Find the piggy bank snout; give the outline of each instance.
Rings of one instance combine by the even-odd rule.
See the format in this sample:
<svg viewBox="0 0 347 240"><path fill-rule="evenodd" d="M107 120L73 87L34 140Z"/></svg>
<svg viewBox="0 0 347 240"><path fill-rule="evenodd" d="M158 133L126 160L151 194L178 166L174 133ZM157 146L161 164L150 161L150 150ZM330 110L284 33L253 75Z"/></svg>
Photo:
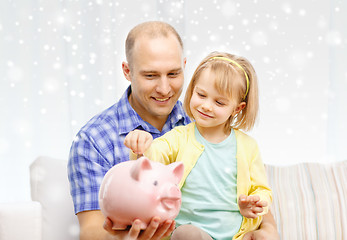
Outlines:
<svg viewBox="0 0 347 240"><path fill-rule="evenodd" d="M169 197L176 198L181 198L181 193L178 187L176 186L171 186L169 189L168 193Z"/></svg>
<svg viewBox="0 0 347 240"><path fill-rule="evenodd" d="M161 196L161 202L162 204L167 210L174 209L178 208L181 202L181 193L178 187L174 185L171 185Z"/></svg>
<svg viewBox="0 0 347 240"><path fill-rule="evenodd" d="M167 185L164 187L163 188L164 191L162 191L161 196L162 198L166 198L179 199L181 198L181 192L177 186L172 184L168 185Z"/></svg>

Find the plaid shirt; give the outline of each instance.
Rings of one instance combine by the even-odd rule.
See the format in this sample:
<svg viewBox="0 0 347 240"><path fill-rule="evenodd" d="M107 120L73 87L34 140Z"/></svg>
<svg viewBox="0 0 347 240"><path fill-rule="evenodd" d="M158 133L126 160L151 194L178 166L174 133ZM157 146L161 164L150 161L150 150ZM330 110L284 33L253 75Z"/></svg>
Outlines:
<svg viewBox="0 0 347 240"><path fill-rule="evenodd" d="M123 145L125 136L131 131L135 129L142 129L152 134L153 138L159 137L176 126L189 124L190 120L183 110L181 101L177 102L167 120L161 132L145 121L136 113L129 103L128 98L130 91L130 86L118 102L101 113L92 118L79 132L73 141L70 153L68 165L68 175L70 183L70 192L73 198L75 213L83 211L100 209L98 202L98 198L99 188L106 172L113 166L121 162L129 161L129 149Z"/></svg>

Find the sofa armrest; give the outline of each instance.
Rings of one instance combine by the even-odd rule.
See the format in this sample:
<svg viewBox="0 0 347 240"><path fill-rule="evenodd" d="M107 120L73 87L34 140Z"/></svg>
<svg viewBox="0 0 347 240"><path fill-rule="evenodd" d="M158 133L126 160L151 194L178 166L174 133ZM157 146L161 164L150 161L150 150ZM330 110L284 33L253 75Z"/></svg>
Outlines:
<svg viewBox="0 0 347 240"><path fill-rule="evenodd" d="M32 201L28 202L0 203L0 239L23 240L21 239L42 240L42 211L41 204L38 202Z"/></svg>
<svg viewBox="0 0 347 240"><path fill-rule="evenodd" d="M69 192L69 185L67 173L67 161L64 160L41 156L34 161L30 166L31 195L31 199L40 203L42 207L42 238L45 240L79 240L79 224L73 208L73 202Z"/></svg>
<svg viewBox="0 0 347 240"><path fill-rule="evenodd" d="M266 166L269 183L273 191L273 202L271 209L277 224L278 229L282 239L346 239L347 219L347 181L347 160L343 161L323 164L321 163L304 163L288 166Z"/></svg>

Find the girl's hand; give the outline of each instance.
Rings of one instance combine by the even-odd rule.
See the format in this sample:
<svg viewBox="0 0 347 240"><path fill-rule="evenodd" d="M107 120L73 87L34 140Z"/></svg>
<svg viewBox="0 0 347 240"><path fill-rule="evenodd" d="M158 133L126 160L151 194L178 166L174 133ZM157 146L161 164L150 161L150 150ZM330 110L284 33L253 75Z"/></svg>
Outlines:
<svg viewBox="0 0 347 240"><path fill-rule="evenodd" d="M260 197L256 195L251 196L247 196L243 194L242 193L239 197L238 205L239 205L240 212L244 217L251 218L257 218L258 216L258 214L263 212L263 208L267 206L267 202L265 201L260 201Z"/></svg>
<svg viewBox="0 0 347 240"><path fill-rule="evenodd" d="M129 134L125 137L124 144L124 145L132 150L135 154L142 155L150 146L153 140L153 138L151 134L145 131L136 129L136 130L129 132Z"/></svg>

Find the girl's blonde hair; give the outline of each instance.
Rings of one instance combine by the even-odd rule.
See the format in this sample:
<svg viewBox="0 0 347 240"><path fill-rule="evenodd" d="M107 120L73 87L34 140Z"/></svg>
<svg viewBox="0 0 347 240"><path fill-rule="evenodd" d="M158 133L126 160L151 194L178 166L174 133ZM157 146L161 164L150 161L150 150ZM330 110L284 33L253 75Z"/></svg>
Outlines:
<svg viewBox="0 0 347 240"><path fill-rule="evenodd" d="M237 129L241 129L245 131L251 130L254 126L257 118L259 105L257 77L254 69L250 62L246 58L222 52L212 52L205 58L202 61L198 66L194 73L186 91L183 105L189 117L194 118L190 110L190 102L196 83L200 76L203 70L208 69L215 75L215 87L219 93L225 95L231 100L235 107L244 101L246 104L245 108L236 115L229 118L225 125L225 130L228 131L231 127ZM245 74L247 74L249 82L249 88L247 93L247 80ZM243 69L236 65L239 64ZM237 64L233 63L234 60ZM228 61L229 58L232 61Z"/></svg>

